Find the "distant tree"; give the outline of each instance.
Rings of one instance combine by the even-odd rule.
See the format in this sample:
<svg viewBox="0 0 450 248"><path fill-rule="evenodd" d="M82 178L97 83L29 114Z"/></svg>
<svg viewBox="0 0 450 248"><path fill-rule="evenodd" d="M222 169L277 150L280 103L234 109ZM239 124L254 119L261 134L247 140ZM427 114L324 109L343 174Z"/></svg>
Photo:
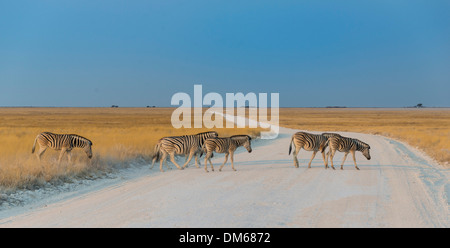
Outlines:
<svg viewBox="0 0 450 248"><path fill-rule="evenodd" d="M416 108L423 108L423 104L421 103L420 103L416 105Z"/></svg>

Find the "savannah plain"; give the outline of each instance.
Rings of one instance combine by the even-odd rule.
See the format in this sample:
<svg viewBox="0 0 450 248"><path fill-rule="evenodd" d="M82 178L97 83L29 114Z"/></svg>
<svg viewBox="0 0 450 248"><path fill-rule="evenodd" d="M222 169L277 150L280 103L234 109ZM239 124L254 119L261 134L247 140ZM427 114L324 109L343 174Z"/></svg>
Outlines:
<svg viewBox="0 0 450 248"><path fill-rule="evenodd" d="M47 183L56 184L63 182L69 182L78 178L96 178L114 170L126 167L131 164L150 165L155 143L162 137L190 134L206 131L208 129L174 129L171 124L171 114L175 108L0 108L0 195L18 189L34 189ZM381 135L400 140L420 149L440 163L448 168L450 160L450 109L372 109L346 108L342 109L322 108L281 108L279 126L297 129L315 131L347 131ZM93 141L93 157L90 161L81 149L73 149L72 154L72 164L67 163L67 156L63 157L61 165L57 164L59 152L50 148L43 154L41 164L31 150L35 137L42 131L79 134ZM262 129L238 128L213 129L221 136L228 136L238 134L248 134L257 137Z"/></svg>

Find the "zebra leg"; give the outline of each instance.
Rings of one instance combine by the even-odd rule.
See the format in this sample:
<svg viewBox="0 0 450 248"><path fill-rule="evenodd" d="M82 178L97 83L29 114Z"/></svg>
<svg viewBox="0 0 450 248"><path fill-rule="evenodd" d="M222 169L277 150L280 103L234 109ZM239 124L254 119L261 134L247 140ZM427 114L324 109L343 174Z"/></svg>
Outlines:
<svg viewBox="0 0 450 248"><path fill-rule="evenodd" d="M236 171L236 169L234 167L234 152L230 152L231 166L234 171Z"/></svg>
<svg viewBox="0 0 450 248"><path fill-rule="evenodd" d="M297 168L299 168L299 163L297 157L298 153L301 148L298 148L296 146L293 152L294 167L295 166ZM295 147L295 144L294 145Z"/></svg>
<svg viewBox="0 0 450 248"><path fill-rule="evenodd" d="M36 154L37 157L39 162L41 161L41 157L43 153L47 150L48 146L42 147L40 145L40 148L38 152Z"/></svg>
<svg viewBox="0 0 450 248"><path fill-rule="evenodd" d="M325 152L322 152L322 156L324 161L325 169L329 168L328 167L328 162L325 157Z"/></svg>
<svg viewBox="0 0 450 248"><path fill-rule="evenodd" d="M153 169L155 161L156 161L156 159L155 157L152 161L152 165L151 165L150 169Z"/></svg>
<svg viewBox="0 0 450 248"><path fill-rule="evenodd" d="M164 162L164 164L168 170L169 170L173 169L168 165L167 160L167 158Z"/></svg>
<svg viewBox="0 0 450 248"><path fill-rule="evenodd" d="M328 168L328 165L331 152L331 148L330 147L326 154L326 168Z"/></svg>
<svg viewBox="0 0 450 248"><path fill-rule="evenodd" d="M335 169L335 168L333 164L333 158L335 154L335 151L337 150L331 150L331 148L328 154L329 158L329 159L331 163L331 167L334 171Z"/></svg>
<svg viewBox="0 0 450 248"><path fill-rule="evenodd" d="M61 162L62 157L66 151L66 149L62 148L59 156L58 163L59 165Z"/></svg>
<svg viewBox="0 0 450 248"><path fill-rule="evenodd" d="M219 171L221 171L223 167L226 163L228 159L229 154L227 153L225 156L225 160L221 166L220 165Z"/></svg>
<svg viewBox="0 0 450 248"><path fill-rule="evenodd" d="M343 159L341 166L341 170L343 170L343 165L345 161L348 154L348 152L346 152Z"/></svg>
<svg viewBox="0 0 450 248"><path fill-rule="evenodd" d="M210 157L212 153L213 152L207 152L205 156L205 171L208 172L207 167L207 162L209 158L209 160L212 168L213 170L213 166L212 163L210 159Z"/></svg>
<svg viewBox="0 0 450 248"><path fill-rule="evenodd" d="M176 162L174 157L174 153L173 151L170 155L170 159L173 164L175 164L176 167L180 170L184 169L184 167L180 167Z"/></svg>
<svg viewBox="0 0 450 248"><path fill-rule="evenodd" d="M207 160L209 160L212 172L213 170L214 172L214 168L213 165L211 161L211 157Z"/></svg>
<svg viewBox="0 0 450 248"><path fill-rule="evenodd" d="M67 150L68 160L70 164L71 162L71 151L69 150Z"/></svg>
<svg viewBox="0 0 450 248"><path fill-rule="evenodd" d="M157 151L159 154L159 155L154 156L153 160L152 158L152 164L150 168L151 169L153 169L155 163L158 157L159 157L160 161L161 159L160 153L161 154L163 154L163 152ZM167 162L165 162L167 168L170 168L167 166Z"/></svg>
<svg viewBox="0 0 450 248"><path fill-rule="evenodd" d="M189 157L187 161L185 163L182 168L184 169L191 160L195 152L196 151L191 151L189 155Z"/></svg>
<svg viewBox="0 0 450 248"><path fill-rule="evenodd" d="M188 159L188 154L185 154L185 163L183 164L186 164L186 162ZM187 165L186 167L188 167ZM184 169L184 166L183 167Z"/></svg>
<svg viewBox="0 0 450 248"><path fill-rule="evenodd" d="M153 158L151 167L149 168L152 169L153 169L156 159L156 158L157 157Z"/></svg>
<svg viewBox="0 0 450 248"><path fill-rule="evenodd" d="M205 156L205 171L208 172L207 167L207 163L208 155L210 154L206 153Z"/></svg>
<svg viewBox="0 0 450 248"><path fill-rule="evenodd" d="M196 154L195 157L195 166L198 168L200 168L199 165L201 166L201 165L198 154Z"/></svg>
<svg viewBox="0 0 450 248"><path fill-rule="evenodd" d="M213 171L214 171L214 168L211 160L211 156L208 160L210 163L210 165Z"/></svg>
<svg viewBox="0 0 450 248"><path fill-rule="evenodd" d="M353 158L355 166L355 167L358 171L360 169L357 167L355 155L355 151L351 151Z"/></svg>
<svg viewBox="0 0 450 248"><path fill-rule="evenodd" d="M164 152L161 159L160 160L160 171L163 172L165 171L162 169L162 165L164 161L165 161L167 157L167 153L165 152Z"/></svg>
<svg viewBox="0 0 450 248"><path fill-rule="evenodd" d="M313 151L313 154L310 161L309 160L308 168L311 168L311 163L315 156L317 152L318 151Z"/></svg>

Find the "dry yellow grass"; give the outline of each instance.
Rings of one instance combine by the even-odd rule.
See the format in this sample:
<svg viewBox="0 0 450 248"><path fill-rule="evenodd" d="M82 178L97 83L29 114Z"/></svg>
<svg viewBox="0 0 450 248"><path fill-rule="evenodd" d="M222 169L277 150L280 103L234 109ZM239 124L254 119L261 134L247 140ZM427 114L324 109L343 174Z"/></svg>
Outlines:
<svg viewBox="0 0 450 248"><path fill-rule="evenodd" d="M346 131L376 134L394 138L406 142L414 147L417 147L445 166L449 166L450 160L450 109L446 108L425 109L388 109L330 108L284 108L280 110L280 125L286 127L298 129L320 131Z"/></svg>
<svg viewBox="0 0 450 248"><path fill-rule="evenodd" d="M191 134L207 131L207 129L174 129L171 124L171 114L175 108L0 108L0 189L9 190L19 188L33 188L48 182L55 183L69 181L78 177L90 177L109 171L115 167L123 167L132 162L149 162L153 153L155 144L161 137L168 136ZM38 163L35 154L31 154L31 150L35 136L44 131L59 133L75 133L90 139L93 143L93 157L90 162L81 149L74 149L72 153L73 164L67 164L67 156L64 156L61 165L57 165L58 152L49 148L42 157L42 164ZM245 133L256 136L260 133L258 129L239 128L229 129L213 129L218 132L220 136L226 136Z"/></svg>

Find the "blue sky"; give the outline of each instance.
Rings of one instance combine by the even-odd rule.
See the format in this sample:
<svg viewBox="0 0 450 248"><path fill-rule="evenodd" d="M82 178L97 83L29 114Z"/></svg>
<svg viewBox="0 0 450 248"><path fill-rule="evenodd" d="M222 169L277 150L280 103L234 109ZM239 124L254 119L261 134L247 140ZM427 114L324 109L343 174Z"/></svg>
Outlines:
<svg viewBox="0 0 450 248"><path fill-rule="evenodd" d="M65 0L43 1L0 1L0 106L145 106L149 105L169 106L173 93L184 92L193 95L193 84L203 84L203 93L216 92L221 94L238 92L279 93L281 107L320 107L334 105L356 107L403 107L422 103L426 106L450 106L450 1L444 1L189 1L94 1L69 1Z"/></svg>

